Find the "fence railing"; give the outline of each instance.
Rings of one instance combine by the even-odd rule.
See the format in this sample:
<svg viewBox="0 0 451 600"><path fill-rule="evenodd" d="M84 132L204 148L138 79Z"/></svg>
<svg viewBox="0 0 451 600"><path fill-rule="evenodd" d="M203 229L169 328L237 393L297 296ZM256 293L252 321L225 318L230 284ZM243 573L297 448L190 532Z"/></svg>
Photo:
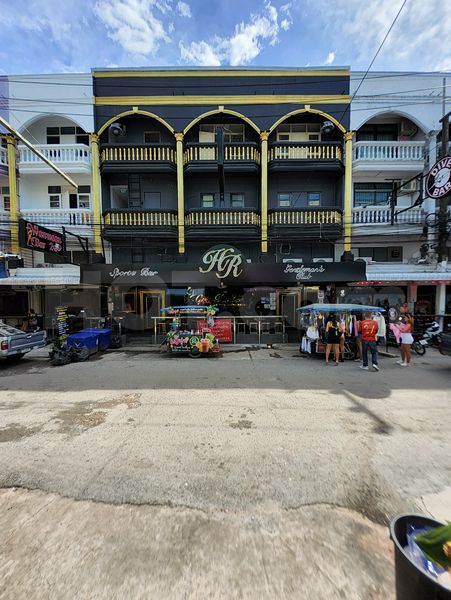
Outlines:
<svg viewBox="0 0 451 600"><path fill-rule="evenodd" d="M338 210L308 210L310 209L300 210L287 209L285 210L281 210L269 211L268 218L268 223L270 226L275 225L322 225L326 224L335 225L342 225L342 213Z"/></svg>
<svg viewBox="0 0 451 600"><path fill-rule="evenodd" d="M8 165L7 150L6 148L0 147L0 165L6 166Z"/></svg>
<svg viewBox="0 0 451 600"><path fill-rule="evenodd" d="M354 160L373 161L415 161L420 162L424 160L425 146L425 142L410 142L406 141L378 142L355 142L353 152Z"/></svg>
<svg viewBox="0 0 451 600"><path fill-rule="evenodd" d="M251 211L243 211L225 210L221 211L213 210L190 210L185 217L185 225L188 226L244 226L249 225L260 226L260 216L257 212Z"/></svg>
<svg viewBox="0 0 451 600"><path fill-rule="evenodd" d="M176 159L176 152L174 146L168 145L157 145L153 146L141 145L112 145L108 146L102 145L100 157L102 162L106 162L110 161L115 162L168 162L175 163Z"/></svg>
<svg viewBox="0 0 451 600"><path fill-rule="evenodd" d="M387 207L383 207L379 208L357 208L353 210L352 217L352 222L354 225L387 224L391 223L391 210ZM395 213L394 222L398 224L419 224L424 222L424 213L421 208L409 210L400 214Z"/></svg>
<svg viewBox="0 0 451 600"><path fill-rule="evenodd" d="M91 151L90 147L83 144L69 144L65 145L53 144L38 145L35 146L45 157L54 162L63 164L74 163L78 163L87 165L91 165ZM21 164L35 164L40 163L46 166L43 162L32 150L25 146L19 144L18 148L19 152L19 159Z"/></svg>
<svg viewBox="0 0 451 600"><path fill-rule="evenodd" d="M256 143L241 143L239 144L226 144L224 147L224 161L246 161L260 163L260 153ZM200 161L217 161L218 157L217 148L217 144L188 144L184 153L184 164Z"/></svg>
<svg viewBox="0 0 451 600"><path fill-rule="evenodd" d="M269 161L278 160L342 160L343 155L341 143L301 142L280 142L271 146L268 155Z"/></svg>
<svg viewBox="0 0 451 600"><path fill-rule="evenodd" d="M131 210L109 210L104 212L104 224L107 226L115 226L152 227L173 227L177 226L177 215L176 211Z"/></svg>
<svg viewBox="0 0 451 600"><path fill-rule="evenodd" d="M55 225L90 226L93 224L93 213L84 209L52 209L42 210L37 209L33 210L21 210L21 216L26 220L42 225Z"/></svg>

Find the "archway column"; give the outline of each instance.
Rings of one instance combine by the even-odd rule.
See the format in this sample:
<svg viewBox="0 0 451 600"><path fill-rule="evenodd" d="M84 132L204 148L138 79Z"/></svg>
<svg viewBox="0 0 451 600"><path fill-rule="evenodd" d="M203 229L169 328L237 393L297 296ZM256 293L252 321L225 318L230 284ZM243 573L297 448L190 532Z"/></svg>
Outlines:
<svg viewBox="0 0 451 600"><path fill-rule="evenodd" d="M343 230L344 252L350 252L352 243L352 144L353 132L349 131L344 133L345 149L345 164L344 191L343 214L343 218L344 226Z"/></svg>
<svg viewBox="0 0 451 600"><path fill-rule="evenodd" d="M18 233L19 229L18 225L19 217L19 199L17 191L16 149L16 139L10 135L6 136L7 145L8 167L9 188L10 206L10 216L11 253L15 254L19 254L19 237Z"/></svg>
<svg viewBox="0 0 451 600"><path fill-rule="evenodd" d="M92 201L94 225L94 237L95 253L102 253L101 224L102 215L101 212L101 197L100 174L99 147L99 136L96 134L91 134L92 173Z"/></svg>
<svg viewBox="0 0 451 600"><path fill-rule="evenodd" d="M185 240L184 221L185 217L184 194L184 176L183 153L183 145L184 133L175 133L176 145L176 155L177 177L177 192L178 214L178 250L182 255L185 251Z"/></svg>
<svg viewBox="0 0 451 600"><path fill-rule="evenodd" d="M268 142L269 132L263 132L260 134L261 142L261 221L261 249L262 253L267 253L268 249Z"/></svg>

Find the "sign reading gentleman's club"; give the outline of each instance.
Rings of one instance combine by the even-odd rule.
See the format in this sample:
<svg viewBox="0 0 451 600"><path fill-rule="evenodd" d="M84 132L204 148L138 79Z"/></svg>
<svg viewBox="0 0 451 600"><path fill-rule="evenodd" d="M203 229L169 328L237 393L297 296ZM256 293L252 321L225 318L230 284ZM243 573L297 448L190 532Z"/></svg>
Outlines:
<svg viewBox="0 0 451 600"><path fill-rule="evenodd" d="M229 277L237 278L243 271L242 266L245 260L242 254L235 248L231 246L218 245L208 250L201 259L202 263L199 267L199 272L204 273L215 272L217 279L223 279Z"/></svg>

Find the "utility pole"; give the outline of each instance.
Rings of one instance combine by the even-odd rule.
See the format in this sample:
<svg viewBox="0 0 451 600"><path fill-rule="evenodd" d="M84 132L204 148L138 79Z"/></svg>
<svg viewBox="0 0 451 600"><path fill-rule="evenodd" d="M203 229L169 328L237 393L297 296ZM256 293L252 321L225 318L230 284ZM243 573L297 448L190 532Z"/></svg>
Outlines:
<svg viewBox="0 0 451 600"><path fill-rule="evenodd" d="M447 261L447 238L448 202L450 195L449 193L440 198L439 202L438 225L438 262ZM451 112L449 112L443 116L441 120L442 125L440 158L446 157L449 153L448 147L449 145L449 119Z"/></svg>

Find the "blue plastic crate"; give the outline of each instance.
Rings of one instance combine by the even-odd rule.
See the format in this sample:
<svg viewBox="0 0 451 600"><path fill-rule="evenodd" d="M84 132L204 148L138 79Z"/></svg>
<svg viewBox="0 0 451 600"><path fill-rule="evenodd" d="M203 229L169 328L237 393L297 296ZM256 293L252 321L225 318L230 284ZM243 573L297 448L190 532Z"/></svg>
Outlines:
<svg viewBox="0 0 451 600"><path fill-rule="evenodd" d="M86 346L89 350L91 354L97 352L98 348L98 335L88 332L80 332L75 334L68 336L67 341L67 345L71 346L75 348L80 348Z"/></svg>
<svg viewBox="0 0 451 600"><path fill-rule="evenodd" d="M86 328L82 330L81 329L80 333L86 333L93 334L97 336L98 344L98 350L106 350L110 345L112 330L111 328Z"/></svg>

